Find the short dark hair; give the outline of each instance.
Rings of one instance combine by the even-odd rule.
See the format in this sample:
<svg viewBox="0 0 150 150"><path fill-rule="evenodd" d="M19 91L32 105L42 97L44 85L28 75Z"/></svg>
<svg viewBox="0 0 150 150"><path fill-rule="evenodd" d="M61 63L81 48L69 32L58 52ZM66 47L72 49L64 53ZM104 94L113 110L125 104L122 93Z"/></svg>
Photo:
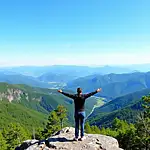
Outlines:
<svg viewBox="0 0 150 150"><path fill-rule="evenodd" d="M81 88L77 88L77 93L82 93L82 89Z"/></svg>

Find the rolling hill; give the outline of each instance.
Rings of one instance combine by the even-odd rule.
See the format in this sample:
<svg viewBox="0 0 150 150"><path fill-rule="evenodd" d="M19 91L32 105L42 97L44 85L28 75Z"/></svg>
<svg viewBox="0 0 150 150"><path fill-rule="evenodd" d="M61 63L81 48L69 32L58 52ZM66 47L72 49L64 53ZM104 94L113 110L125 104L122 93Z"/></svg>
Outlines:
<svg viewBox="0 0 150 150"><path fill-rule="evenodd" d="M103 125L104 126L110 126L115 117L119 118L120 119L126 120L129 122L135 122L138 114L140 112L143 110L142 105L142 99L141 101L142 96L150 94L150 89L146 89L139 91L129 94L126 95L121 97L116 98L102 106L98 108L95 108L93 112L89 117L88 120L89 120L91 124L95 124L99 126Z"/></svg>
<svg viewBox="0 0 150 150"><path fill-rule="evenodd" d="M42 82L37 79L33 77L27 76L20 74L13 73L9 72L0 72L0 82L6 82L12 84L24 84L36 87L40 87L47 88L52 87L47 83Z"/></svg>

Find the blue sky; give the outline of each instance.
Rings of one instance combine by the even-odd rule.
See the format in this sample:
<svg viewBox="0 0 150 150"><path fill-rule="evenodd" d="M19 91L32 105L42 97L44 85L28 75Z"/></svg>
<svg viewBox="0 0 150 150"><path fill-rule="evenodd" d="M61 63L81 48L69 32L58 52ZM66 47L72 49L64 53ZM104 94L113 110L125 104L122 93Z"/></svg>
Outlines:
<svg viewBox="0 0 150 150"><path fill-rule="evenodd" d="M148 0L43 0L45 1L37 0L6 0L0 2L0 66L21 65L44 65L63 64L85 65L112 65L150 63L149 55L150 57L150 1Z"/></svg>

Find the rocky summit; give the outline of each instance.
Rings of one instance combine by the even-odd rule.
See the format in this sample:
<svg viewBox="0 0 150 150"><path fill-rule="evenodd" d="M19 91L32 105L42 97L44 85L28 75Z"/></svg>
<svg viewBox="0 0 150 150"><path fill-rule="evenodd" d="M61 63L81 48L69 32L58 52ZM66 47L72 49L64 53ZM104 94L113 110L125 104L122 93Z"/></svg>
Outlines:
<svg viewBox="0 0 150 150"><path fill-rule="evenodd" d="M45 140L40 140L42 141L36 140L28 140L23 142L20 146L21 147L17 147L16 150L25 150L23 149L30 150L55 150L53 149L60 150L124 150L120 148L117 140L116 139L109 136L102 135L98 134L85 134L86 139L83 141L73 141L75 128L71 127L67 127L56 133L51 137L50 137Z"/></svg>

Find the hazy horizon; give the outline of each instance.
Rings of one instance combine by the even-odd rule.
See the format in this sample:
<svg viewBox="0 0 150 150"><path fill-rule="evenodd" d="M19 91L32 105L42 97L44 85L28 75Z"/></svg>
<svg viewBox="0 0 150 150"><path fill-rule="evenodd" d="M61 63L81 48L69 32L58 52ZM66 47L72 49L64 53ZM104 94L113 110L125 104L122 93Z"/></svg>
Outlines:
<svg viewBox="0 0 150 150"><path fill-rule="evenodd" d="M66 0L62 1L60 0L56 1L48 0L43 1L37 0L30 1L28 0L24 1L14 0L15 1L8 0L6 1L2 1L0 7L0 67L13 66L38 66L61 65L92 66L101 66L105 65L114 66L120 66L136 64L150 64L149 55L150 57L150 16L149 18L150 11L149 7L150 5L150 1L134 0L133 1L127 0L123 1L117 0L112 1L108 0L104 1L94 0L95 1L87 0L82 0L70 1Z"/></svg>
<svg viewBox="0 0 150 150"><path fill-rule="evenodd" d="M120 65L118 64L119 65L115 64L117 65L113 64L115 65L111 64L106 65L108 64L104 65L76 65L64 64L66 65L60 64L58 64L54 65L56 64L52 65L18 65L20 64L16 65L2 66L0 66L0 68L10 68L25 67L45 67L60 66L65 66L80 67L93 67L91 68L96 67L94 68L101 67L116 67L120 68L118 67L122 68L121 67L125 68L132 67L134 68L134 66L147 66L147 64L150 68L150 63L142 63L144 64L140 63L142 64L121 64Z"/></svg>

